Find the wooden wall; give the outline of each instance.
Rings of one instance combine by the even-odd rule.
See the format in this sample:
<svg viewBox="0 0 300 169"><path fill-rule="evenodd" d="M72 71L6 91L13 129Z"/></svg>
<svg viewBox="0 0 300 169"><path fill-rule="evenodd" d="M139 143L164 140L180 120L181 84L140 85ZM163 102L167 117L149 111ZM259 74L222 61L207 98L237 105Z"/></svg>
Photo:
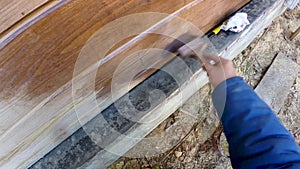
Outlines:
<svg viewBox="0 0 300 169"><path fill-rule="evenodd" d="M4 0L0 1L0 24L1 22L0 29L0 33L2 33L6 30L13 26L15 24L20 21L25 17L49 1L49 0Z"/></svg>
<svg viewBox="0 0 300 169"><path fill-rule="evenodd" d="M0 168L26 168L43 156L80 127L73 105L72 94L72 80L75 63L82 48L89 38L99 29L108 23L120 17L140 12L160 12L176 15L191 22L203 31L207 31L222 21L229 15L248 2L249 0L177 0L166 0L162 1L156 0L145 1L137 0L113 0L109 1L97 0L92 1L80 0L67 1L49 13L51 6L47 6L46 16L32 15L26 18L26 14L49 2L45 0L25 1L26 0L12 1L5 0L0 3L2 7L0 17L1 25L0 30L1 34L0 47L0 104L1 108L0 129ZM156 35L149 35L142 38L136 43L128 43L122 51L107 62L99 67L95 91L102 90L97 95L105 101L100 105L103 111L112 101L109 96L112 76L119 63L135 51L149 47L164 48L172 39ZM161 25L161 29L174 30L174 36L184 32L184 28L169 27L169 21ZM111 52L119 49L119 47L140 35L129 38L114 46ZM140 77L138 81L131 86L131 88L153 73L150 71ZM161 66L173 58L167 58L158 64ZM128 72L135 63L128 65ZM129 89L122 89L121 94L127 92ZM153 19L153 25L161 21ZM15 27L15 23L22 23ZM21 14L25 10L25 15Z"/></svg>

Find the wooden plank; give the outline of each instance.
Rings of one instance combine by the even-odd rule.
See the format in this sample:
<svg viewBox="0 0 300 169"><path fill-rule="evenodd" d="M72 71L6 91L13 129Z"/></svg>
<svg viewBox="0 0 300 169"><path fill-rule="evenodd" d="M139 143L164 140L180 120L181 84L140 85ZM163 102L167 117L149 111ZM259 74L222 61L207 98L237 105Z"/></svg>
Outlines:
<svg viewBox="0 0 300 169"><path fill-rule="evenodd" d="M1 25L0 26L0 34L9 28L32 12L36 9L38 8L49 1L50 0L3 0L1 1L0 2L0 8L1 6L0 13L0 21Z"/></svg>
<svg viewBox="0 0 300 169"><path fill-rule="evenodd" d="M123 3L115 4L109 4L108 9L101 11L97 11L104 3L97 1L93 3L87 2L75 2L65 6L56 11L47 18L45 18L17 38L10 44L0 51L1 55L7 57L1 57L0 62L0 66L5 74L1 74L1 90L0 98L12 106L18 99L26 97L26 101L34 99L39 103L41 101L72 79L73 71L76 60L82 47L87 40L94 32L112 19L117 17L109 14L105 21L103 18L107 12L114 9L118 6L120 11L124 8ZM161 11L171 12L175 9L181 7L182 3L180 3L172 9L170 8L166 9L166 5L170 3L166 1L166 4L155 3L149 10L160 4L162 7ZM135 4L135 1L130 1L128 8L134 9L130 12L137 12L137 5L142 6L147 4ZM84 7L93 9L94 13L90 12L91 14L86 16L84 11L78 14L77 10ZM87 20L91 22L83 23L76 22L78 16L84 16L83 20ZM66 21L60 21L61 12L65 14ZM81 30L75 31L78 27L82 27L82 24L86 25ZM96 22L95 28L88 29ZM19 69L12 70L12 67L19 67ZM106 69L110 72L113 72L113 69ZM100 6L94 10L93 6ZM90 21L93 17L98 17L98 18ZM22 105L23 112L26 106ZM120 16L128 14L130 11L125 14L120 14ZM34 107L28 107L29 111ZM106 67L116 67L114 65ZM60 30L69 30L64 32ZM39 39L43 36L45 39ZM30 43L21 43L26 41ZM80 33L84 30L84 34ZM120 57L116 62L120 61ZM5 110L4 106L1 110ZM75 11L76 16L73 16ZM68 24L71 22L73 25ZM99 14L95 16L95 13ZM47 23L49 26L45 26Z"/></svg>
<svg viewBox="0 0 300 169"><path fill-rule="evenodd" d="M101 7L102 2L95 1L96 4L86 2L83 3L77 2L73 4L69 4L55 12L56 16L50 16L44 19L23 34L2 50L0 52L2 56L8 56L6 57L2 57L0 63L2 70L7 74L1 74L2 86L0 90L1 92L0 96L3 102L7 104L8 106L1 107L4 111L11 106L17 106L14 102L18 101L23 98L27 101L34 99L33 104L39 103L53 93L62 86L72 79L74 66L80 50L89 37L100 27L109 22L109 18L105 21L103 17L108 10L116 9L117 4L101 12L91 7L97 6ZM89 17L100 17L91 23L88 22L84 28L87 29L84 35L80 34L82 30L78 31L73 31L79 27L82 27L82 23L76 22L76 16L71 17L75 11L78 16L84 16L85 10L78 14L77 9L85 5L84 3L88 3L88 6L85 7L93 9L95 13L99 13L97 16L89 15L82 19L90 20ZM21 105L21 109L17 111L29 111L35 107L34 105L29 106L31 104L27 102L28 106L25 105ZM166 4L157 3L152 5L153 7L160 4L163 8L159 10L172 10L171 8L166 9ZM59 21L61 13L65 13L66 21ZM98 24L96 29L89 29L94 22ZM113 63L107 68L114 67L114 63L119 63L120 57ZM119 2L119 10L124 9L123 3ZM137 10L135 6L130 6L127 8L133 8L132 12L136 12ZM178 6L174 6L174 9L181 7L182 3L178 3ZM68 33L60 31L68 28L70 28ZM40 43L48 39L49 39L50 43ZM29 41L32 43L21 43L18 41ZM13 114L9 113L7 118L12 118ZM62 25L56 28L52 28L51 26L57 27L56 23ZM14 71L11 67L18 67L20 68ZM18 115L23 115L16 113L15 119L18 120ZM113 69L107 69L108 72L113 72ZM53 47L59 45L59 48L52 49ZM39 40L40 36L47 38ZM131 5L144 5L143 4L128 4ZM74 22L74 25L70 25L69 22ZM49 23L49 27L43 26ZM7 120L5 124L6 126L9 122ZM5 130L2 126L0 130Z"/></svg>
<svg viewBox="0 0 300 169"><path fill-rule="evenodd" d="M68 99L63 99L61 100L57 99L51 100L52 102L43 108L41 111L37 112L36 110L48 102L47 99L36 106L35 105L46 96L46 99L48 95L41 96L40 97L38 92L36 96L41 98L42 99L37 98L33 98L36 100L30 103L28 100L32 100L32 98L28 99L27 101L23 101L23 105L19 106L18 108L16 104L12 104L8 105L13 107L7 107L11 110L10 111L2 112L2 114L4 118L5 123L1 123L4 125L10 124L8 123L14 124L13 128L10 128L10 132L17 128L21 124L27 123L27 130L28 129L33 129L37 127L33 125L38 125L39 131L31 132L33 133L28 133L30 135L25 136L21 134L18 134L18 136L24 142L20 145L19 141L15 142L11 142L12 138L8 139L4 139L7 138L11 136L8 131L4 131L6 135L2 135L2 140L7 140L3 142L2 142L1 146L5 147L5 145L10 145L5 148L6 149L1 149L5 152L6 151L11 151L9 146L17 146L14 151L13 149L12 155L16 154L17 158L21 158L23 153L23 158L27 158L27 160L23 161L19 161L22 163L16 163L12 160L13 164L8 162L8 166L12 167L13 166L15 165L20 166L27 166L35 160L42 156L60 142L67 136L69 135L78 128L80 127L80 126L76 120L76 115L73 110L67 114L67 116L67 117L71 117L72 121L67 121L63 122L61 121L61 117L66 115L66 114L60 112L59 110L63 111L66 110L66 111L71 109L68 105L72 104L71 94L70 89L70 85L69 87L68 85L69 89L67 93L66 92L62 90L60 94L68 97ZM40 54L33 56L33 58L29 58L29 61L34 58L38 60L39 57L43 65L38 68L42 70L48 67L51 67L49 61L51 61L55 64L61 63L59 61L60 58L56 58L54 61L53 55L50 57L48 62L47 63L47 58L40 58L40 57L42 53L38 53ZM6 155L1 153L2 157L1 162L3 163L10 159L12 157L11 155L7 156ZM106 11L100 12L96 10L95 9L95 13L100 13L98 17L100 17L101 21L104 21L101 19ZM28 116L28 114L21 120L18 119L24 115L20 113L26 113L26 111L32 114L29 114L34 116ZM41 25L37 25L42 27L44 23L48 23L49 19L44 19L47 21L42 21ZM35 158L26 157L29 154L35 154ZM51 36L51 34L55 37L57 36L54 32L54 34L48 32L46 32L45 35L50 34ZM15 109L20 108L15 113L15 115L10 113L13 110L17 110ZM10 122L9 120L13 120L15 118L20 123L16 123L13 121ZM59 83L59 82L56 77L55 83L53 80L52 84ZM59 16L63 10L58 10L57 15ZM31 36L27 37L24 37L30 39L34 41L34 38ZM32 144L33 146L32 141L33 141L37 142L33 149ZM77 54L72 56L73 57L74 57L73 65L75 60L77 56ZM68 54L71 54L64 51L65 55L61 55L64 56L68 56ZM46 71L44 75L45 77L50 75L52 74L47 74L47 72ZM50 91L50 93L55 91L55 87L52 87L52 91ZM49 114L46 112L57 112L57 114L53 114L49 113ZM38 43L30 45L34 48ZM21 61L22 66L26 66L24 64L24 60ZM40 119L46 120L39 124ZM27 93L31 94L35 94L34 92L30 91ZM66 5L65 10L70 9L68 5L67 7ZM39 82L39 79L35 80L32 81L34 82ZM71 60L63 60L63 62L68 62ZM17 100L18 104L22 103L20 100ZM56 20L55 20L50 23L55 23L58 21ZM55 31L59 33L61 33L59 29ZM32 121L31 126L27 122ZM24 85L24 83L20 82L19 85ZM50 145L45 147L44 145L48 145L48 143L53 145ZM68 41L70 44L73 39L72 39ZM11 59L8 57L4 58L1 59ZM5 49L1 51L1 52L5 53ZM91 34L87 35L86 39L90 36L90 35ZM63 69L67 68L64 64ZM5 130L5 128L1 126L2 127L0 128ZM36 139L38 135L39 140L36 140ZM95 6L95 4L91 4L91 6ZM72 18L72 19L76 20L76 17ZM82 41L82 45L86 41ZM72 127L70 128L72 129L68 129L68 126ZM25 31L25 36L28 35ZM15 45L14 42L10 45ZM30 68L30 63L27 63ZM72 75L72 74L69 74L69 78ZM44 124L41 123L45 122L48 124ZM182 3L178 3L178 8L180 4ZM41 82L45 84L48 82ZM54 98L52 97L48 97L50 99ZM78 26L77 27L81 27L81 24ZM35 77L29 76L34 79ZM50 85L51 86L46 86L47 88L52 86ZM53 95L52 96L56 96L56 93ZM76 6L76 3L72 5ZM121 3L119 5L123 7ZM70 13L72 13L72 10L70 10ZM70 18L67 15L66 18ZM27 32L32 32L32 30L31 30ZM23 53L24 56L27 53ZM49 125L53 127L49 128L48 127L50 126ZM37 154L41 152L43 154ZM66 14L68 13L64 12L62 12ZM92 15L88 17L93 17ZM43 31L41 30L39 28L39 31ZM9 51L13 52L14 51L8 50ZM25 81L29 80L31 79L25 79L27 80ZM7 88L3 87L5 88L3 89L9 89ZM32 109L36 111L31 111ZM39 125L44 125L42 127ZM45 135L44 136L45 133L49 133ZM71 70L73 69L73 67L72 68L71 66ZM58 105L62 105L63 106L58 106ZM34 152L35 153L30 153L30 152ZM56 39L58 38L54 38L52 39ZM27 48L26 46L23 48ZM48 53L50 52L46 52L46 54ZM64 34L64 31L63 33L60 34ZM50 72L53 71L52 69ZM27 106L25 105L24 104L27 104ZM113 8L112 5L111 8ZM89 25L86 26L89 27ZM38 69L37 72L39 72ZM50 49L45 49L48 50ZM78 51L79 53L79 48ZM43 112L42 114L40 113ZM6 113L8 114L3 114ZM33 117L32 119L30 118ZM51 119L50 121L48 120ZM56 125L59 124L61 125ZM22 148L17 148L20 147ZM17 98L18 99L18 95Z"/></svg>
<svg viewBox="0 0 300 169"><path fill-rule="evenodd" d="M184 13L179 16L189 21L198 26L201 30L201 31L206 32L211 29L215 26L221 23L225 20L232 14L250 1L241 0L229 1L231 2L224 0L217 0L213 2L208 0L205 0L200 4Z"/></svg>
<svg viewBox="0 0 300 169"><path fill-rule="evenodd" d="M133 127L131 131L127 133L128 138L143 138L148 134L156 127L165 119L170 116L173 112L181 106L177 101L183 99L181 100L185 101L189 98L191 93L195 93L203 86L208 82L208 77L207 79L206 72L200 71L196 72L190 80L186 82L186 84L181 87L181 91L175 91L171 96L166 98L167 102L158 106L153 110L150 111L148 118L144 119L146 121L155 119L158 121L153 121L153 123L148 123ZM251 25L244 30L241 34L235 37L234 41L230 42L229 44L225 45L223 49L218 52L221 57L224 53L226 59L233 59L244 49L245 49L250 42L252 42L248 40L253 38L261 32L268 26L269 26L274 19L285 10L285 7L283 6L284 0L278 0L269 7L263 11L263 13L251 23ZM100 166L104 168L107 167L120 157L118 155L124 154L131 149L136 145L138 141L134 142L135 141L131 140L129 142L127 138L123 138L112 143L108 149L115 150L113 151L120 150L117 155L111 153L105 150L100 151L99 153L81 167L82 169L87 168L92 169ZM251 8L257 4L263 3L264 2L254 0ZM228 39L221 37L222 40L227 40L232 39L229 37ZM163 108L168 111L161 112ZM196 89L194 86L195 82L197 87ZM171 72L175 73L173 68ZM259 11L259 8L255 9ZM126 144L126 147L123 145Z"/></svg>
<svg viewBox="0 0 300 169"><path fill-rule="evenodd" d="M73 1L56 10L30 27L8 44L1 49L0 55L5 57L0 57L0 66L2 72L0 76L1 84L0 92L1 103L1 114L0 139L1 143L0 158L0 165L4 167L27 167L53 148L80 127L73 106L71 86L70 80L72 79L74 65L81 48L92 34L108 22L117 18L131 13L153 11L180 14L180 12L188 11L194 5L200 4L201 0L191 1L179 1L174 4L173 1L155 1L151 2L137 1L114 1L110 3L99 1L88 1L81 0L77 1ZM124 53L119 53L119 55L114 56L112 60L101 66L107 73L103 81L98 79L98 82L105 82L109 88L111 74L124 57ZM148 36L144 41L134 46L134 43L130 43L125 47L137 50L145 46L151 46L160 39ZM102 110L112 102L106 102L101 105ZM169 42L168 40L156 45L162 47ZM110 93L100 93L100 96L105 96ZM140 81L150 75L150 73L139 80ZM153 24L159 22L159 20L153 20ZM186 19L194 14L190 15L186 15ZM104 86L99 85L98 90ZM214 9L211 14L215 14ZM33 154L33 156L28 156L28 154Z"/></svg>
<svg viewBox="0 0 300 169"><path fill-rule="evenodd" d="M284 101L288 94L292 85L298 74L300 70L300 66L296 63L294 62L290 59L286 57L283 53L279 53L276 57L271 66L258 85L255 90L258 95L270 106L275 113L278 113L283 105Z"/></svg>
<svg viewBox="0 0 300 169"><path fill-rule="evenodd" d="M223 49L217 51L224 53L229 52L237 53L231 50L243 50L244 45L249 42L250 37L255 37L259 31L260 31L264 28L266 23L270 23L273 20L274 16L278 14L283 11L282 7L282 1L273 0L267 1L262 2L258 0L254 0L244 8L239 11L243 12L247 12L249 15L249 20L253 24L248 27L250 28L245 30L246 34L230 34L222 32L217 36L211 36L210 39L216 47ZM67 144L71 138L74 145L79 144L87 137L83 133L82 137L77 138L79 133L83 132L76 132L74 135L63 142L63 145L60 145L53 151L49 154L42 159L35 165L32 167L37 167L44 164L49 162L56 163L56 161L65 161L65 165L69 166L68 156L57 156L55 151L60 151L69 153L74 155L79 150ZM102 156L98 159L102 160L102 163L108 162L114 158L119 158L116 155L102 154L107 156ZM95 152L94 148L97 149L97 147L93 146L86 151L90 153ZM108 109L102 113L109 112L114 114L113 106ZM75 158L82 158L79 154ZM236 46L236 48L229 47L231 46ZM93 161L97 165L97 161ZM153 76L159 79L157 76ZM113 116L112 119L117 116ZM98 155L102 153L100 151ZM54 167L55 165L49 165ZM76 166L79 166L75 164L73 163ZM116 120L112 120L113 122Z"/></svg>
<svg viewBox="0 0 300 169"><path fill-rule="evenodd" d="M72 0L58 0L52 1L54 0L48 0L47 3L45 3L22 18L0 33L0 50L14 39L20 34L34 24L44 17L58 8L63 5L67 3Z"/></svg>

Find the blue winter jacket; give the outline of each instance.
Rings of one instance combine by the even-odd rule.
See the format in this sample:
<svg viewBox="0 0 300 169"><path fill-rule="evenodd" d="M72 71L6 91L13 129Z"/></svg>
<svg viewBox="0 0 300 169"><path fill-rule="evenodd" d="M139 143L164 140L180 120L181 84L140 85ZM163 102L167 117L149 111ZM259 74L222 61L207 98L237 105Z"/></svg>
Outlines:
<svg viewBox="0 0 300 169"><path fill-rule="evenodd" d="M249 85L240 77L235 77L226 80L216 87L212 95L213 101L220 117L229 146L230 157L233 168L247 169L262 168L279 168L300 169L300 151L298 146L295 142L293 137L280 122L266 103L260 99Z"/></svg>

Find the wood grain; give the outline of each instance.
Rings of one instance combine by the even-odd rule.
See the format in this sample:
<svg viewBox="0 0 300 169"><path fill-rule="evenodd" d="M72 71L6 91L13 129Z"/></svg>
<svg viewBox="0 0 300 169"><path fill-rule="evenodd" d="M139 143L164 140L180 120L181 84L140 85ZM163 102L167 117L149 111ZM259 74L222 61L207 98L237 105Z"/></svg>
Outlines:
<svg viewBox="0 0 300 169"><path fill-rule="evenodd" d="M1 22L0 29L0 34L12 26L23 18L27 15L34 11L34 10L38 8L49 1L50 0L3 0L1 1L0 2L0 8L1 6L0 13L0 24Z"/></svg>
<svg viewBox="0 0 300 169"><path fill-rule="evenodd" d="M102 26L112 20L122 16L142 10L147 11L153 11L153 6L161 5L160 13L162 11L171 13L185 5L183 0L171 8L167 8L167 5L170 1L163 4L157 1L147 3L134 1L129 1L125 3L122 1L115 1L111 3L106 3L98 1L89 2L83 1L75 1L58 9L28 29L0 51L1 58L0 65L3 71L0 78L2 83L1 94L1 133L1 166L16 167L28 166L53 148L73 132L80 127L75 114L72 108L72 99L69 85L67 91L62 90L55 92L64 84L71 80L76 59L82 47L91 35ZM25 159L16 164L15 160L20 158ZM25 125L26 129L22 132L19 127ZM57 99L56 95L64 96L62 100ZM32 157L25 157L29 154L36 154ZM141 9L148 5L149 9ZM15 72L11 71L14 67Z"/></svg>
<svg viewBox="0 0 300 169"><path fill-rule="evenodd" d="M151 1L139 1L135 0L123 1L112 1L106 2L98 0L94 1L77 0L70 2L51 13L47 17L43 18L19 35L12 41L1 49L0 56L0 103L1 107L0 132L0 166L7 167L27 167L44 155L80 127L73 106L72 94L70 81L73 75L74 66L81 49L89 38L100 28L111 21L126 15L139 12L153 12L174 13L181 9L185 9L178 13L181 17L190 21L205 31L211 28L226 15L230 14L234 10L249 1L233 0L214 1L208 0L201 1L183 0L174 2L170 0L162 1L155 0ZM96 90L101 90L97 96L103 97L102 110L111 103L111 99L106 100L109 96L112 76L119 63L135 51L149 47L148 46L162 48L173 39L158 36L148 36L143 38L137 43L133 43L127 46L126 50L122 51L100 67L97 79ZM142 75L130 88L136 85L150 75L153 71ZM169 28L166 22L164 29L168 30L177 29L173 27ZM172 58L166 58L158 67L169 61ZM194 2L196 6L188 7L184 6ZM222 3L227 8L222 8L218 3ZM113 48L117 50L122 43ZM120 94L129 91L124 89ZM153 23L160 22L154 19ZM209 19L204 19L210 15Z"/></svg>
<svg viewBox="0 0 300 169"><path fill-rule="evenodd" d="M249 2L251 1L249 0L235 0L231 1L223 0L217 0L213 3L212 1L206 0L179 16L191 22L199 27L203 32L207 32L215 26L221 23L226 20L229 16Z"/></svg>
<svg viewBox="0 0 300 169"><path fill-rule="evenodd" d="M133 127L127 134L128 138L142 138L149 134L156 127L165 119L174 112L173 110L180 108L181 104L178 103L177 100L185 100L189 98L188 94L195 93L205 84L208 82L206 72L198 71L193 76L190 81L186 81L186 85L182 86L181 89L183 95L183 98L179 91L175 91L171 96L166 99L167 102L159 105L148 114L148 119L143 119L146 121L154 121L151 123L147 123L144 125L138 125ZM250 26L245 29L242 34L241 34L220 51L218 55L220 56L224 56L224 58L232 60L250 44L254 40L256 36L272 23L272 19L273 20L284 11L286 10L283 5L285 0L280 0L270 6L268 9L264 10L262 14L252 22ZM118 156L111 156L110 152L104 151L99 151L95 156L81 167L79 168L96 168L99 166L107 167L112 164L112 162L118 159ZM126 153L129 149L134 152L140 152L139 146L143 146L146 144L142 144L137 146L135 141L129 140L125 138L117 139L117 141L112 144L110 148L114 150L120 150L118 154L122 154ZM168 107L164 113L161 113L161 108L165 108L165 106ZM194 83L198 84L196 88L192 88L193 84ZM126 143L126 152L123 148ZM229 40L230 35L225 39ZM250 9L253 9L253 4L252 4ZM161 120L160 122L152 119ZM255 10L261 10L260 8ZM251 13L255 13L255 11Z"/></svg>

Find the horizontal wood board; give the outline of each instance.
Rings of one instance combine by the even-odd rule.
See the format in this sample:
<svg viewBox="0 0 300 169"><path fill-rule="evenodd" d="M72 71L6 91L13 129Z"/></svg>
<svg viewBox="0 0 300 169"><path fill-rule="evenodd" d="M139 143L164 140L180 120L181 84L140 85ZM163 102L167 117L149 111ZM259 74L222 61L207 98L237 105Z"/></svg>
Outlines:
<svg viewBox="0 0 300 169"><path fill-rule="evenodd" d="M230 1L232 6L226 5L226 0L220 1L214 1L217 5L211 5L210 1L179 1L175 4L171 1L113 1L109 3L101 1L87 1L80 0L70 2L54 11L27 29L8 44L3 47L0 51L0 62L1 72L0 76L1 84L0 93L1 105L0 142L1 140L0 163L1 167L27 167L49 151L80 127L73 109L71 88L70 81L72 78L75 63L81 49L88 39L100 28L111 21L125 15L138 12L153 12L173 13L180 11L179 16L190 21L200 28L206 31L237 9L249 1ZM109 95L109 89L111 76L119 62L130 53L148 46L153 46L163 48L170 40L161 41L161 43L156 43L164 38L158 36L147 36L137 43L128 45L127 49L123 51L101 67L106 72L105 76L97 78L97 82L96 89L106 88L106 93L100 93L98 97ZM200 21L199 16L205 17L209 11L215 16L211 24ZM140 78L138 82L130 87L132 88L144 79L148 77L152 73L148 73ZM203 4L215 7L219 10L211 9L208 11L204 10ZM108 102L103 105L109 106L112 102ZM224 4L227 8L221 8ZM223 13L218 9L224 9ZM191 2L193 6L188 6ZM27 155L32 153L32 157ZM125 93L129 90L121 92Z"/></svg>

